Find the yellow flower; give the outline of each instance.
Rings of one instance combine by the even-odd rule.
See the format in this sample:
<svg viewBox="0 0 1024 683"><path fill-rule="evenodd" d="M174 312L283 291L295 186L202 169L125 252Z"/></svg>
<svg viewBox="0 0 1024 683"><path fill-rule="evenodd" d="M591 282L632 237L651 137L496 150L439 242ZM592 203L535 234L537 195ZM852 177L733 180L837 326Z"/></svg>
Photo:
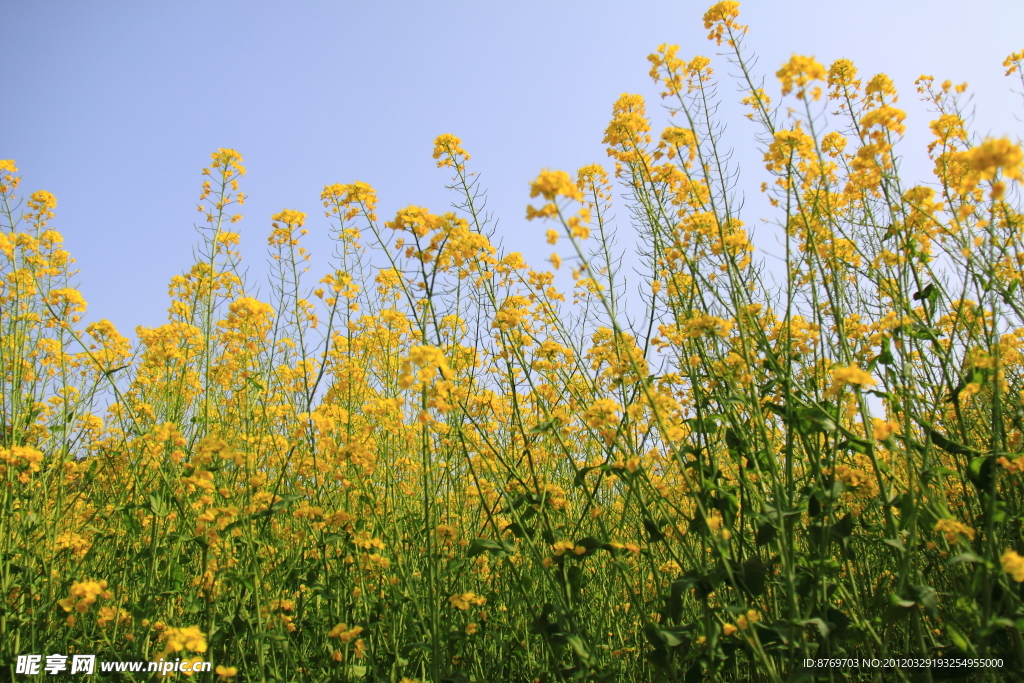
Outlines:
<svg viewBox="0 0 1024 683"><path fill-rule="evenodd" d="M639 161L641 157L637 153L637 149L650 142L650 125L646 117L644 99L640 94L623 93L613 106L613 117L605 132L603 143L608 145L607 154L624 163Z"/></svg>
<svg viewBox="0 0 1024 683"><path fill-rule="evenodd" d="M259 319L272 317L274 312L272 305L248 297L244 297L232 302L229 306L229 311L234 314L239 318L248 319Z"/></svg>
<svg viewBox="0 0 1024 683"><path fill-rule="evenodd" d="M930 122L929 127L937 139L928 145L928 151L932 152L937 145L941 144L944 146L948 146L955 142L967 142L968 136L964 122L960 116L956 114L943 114L936 119Z"/></svg>
<svg viewBox="0 0 1024 683"><path fill-rule="evenodd" d="M561 171L553 171L545 169L540 174L531 184L530 198L534 198L539 195L551 202L557 197L563 197L583 201L582 193L575 183L573 183L568 173Z"/></svg>
<svg viewBox="0 0 1024 683"><path fill-rule="evenodd" d="M364 628L360 626L353 626L350 630L346 624L338 624L328 634L328 638L339 638L343 644L347 644L356 639L359 634L363 632Z"/></svg>
<svg viewBox="0 0 1024 683"><path fill-rule="evenodd" d="M760 620L760 615L756 610L750 609L745 614L738 617L736 623L740 630L747 630L755 623Z"/></svg>
<svg viewBox="0 0 1024 683"><path fill-rule="evenodd" d="M974 189L980 181L993 180L1001 168L1003 178L1020 181L1024 176L1022 162L1024 158L1024 152L1019 145L1006 138L987 139L980 145L960 154L959 158L966 162L969 171L961 189L964 193ZM1002 192L996 194L994 186L994 198L998 199Z"/></svg>
<svg viewBox="0 0 1024 683"><path fill-rule="evenodd" d="M85 613L98 598L111 599L114 595L107 589L108 585L105 580L98 581L88 580L80 582L76 581L72 584L69 597L57 602L67 612L74 610L80 613Z"/></svg>
<svg viewBox="0 0 1024 683"><path fill-rule="evenodd" d="M575 546L574 542L567 540L561 540L555 542L553 545L553 551L556 556L564 555L565 552L569 550L573 550Z"/></svg>
<svg viewBox="0 0 1024 683"><path fill-rule="evenodd" d="M447 524L440 524L435 529L435 531L440 540L446 545L450 545L457 536L458 535L457 530L454 526Z"/></svg>
<svg viewBox="0 0 1024 683"><path fill-rule="evenodd" d="M887 421L877 418L873 418L873 438L879 441L886 441L892 434L896 433L899 428L899 424L891 420Z"/></svg>
<svg viewBox="0 0 1024 683"><path fill-rule="evenodd" d="M813 139L801 130L799 121L793 130L780 130L775 133L774 138L764 156L766 167L769 171L783 172L791 162L806 161L813 159L815 154L815 144Z"/></svg>
<svg viewBox="0 0 1024 683"><path fill-rule="evenodd" d="M885 74L876 74L868 83L865 89L865 94L872 97L876 100L881 101L883 96L890 96L895 100L897 92L891 79Z"/></svg>
<svg viewBox="0 0 1024 683"><path fill-rule="evenodd" d="M821 144L822 152L833 158L838 157L843 151L847 143L846 138L842 135L833 131L824 136Z"/></svg>
<svg viewBox="0 0 1024 683"><path fill-rule="evenodd" d="M812 57L803 56L794 54L791 58L776 74L782 84L782 95L784 96L796 89L796 96L799 100L805 98L807 86L814 81L825 81L827 77L826 69ZM813 100L819 100L822 91L820 87L816 87L811 92Z"/></svg>
<svg viewBox="0 0 1024 683"><path fill-rule="evenodd" d="M48 191L40 190L31 194L30 199L30 207L35 211L46 210L50 210L56 207L57 203L56 197Z"/></svg>
<svg viewBox="0 0 1024 683"><path fill-rule="evenodd" d="M165 655L186 650L194 652L205 652L207 648L206 638L199 628L193 627L176 628L172 627L164 629L159 637L159 641L164 643L165 647L164 651Z"/></svg>
<svg viewBox="0 0 1024 683"><path fill-rule="evenodd" d="M976 533L974 529L959 522L952 519L942 519L937 522L934 527L934 531L941 532L948 543L955 543L957 540L957 535L962 534L968 537L972 542L975 538Z"/></svg>
<svg viewBox="0 0 1024 683"><path fill-rule="evenodd" d="M398 385L405 390L417 383L425 386L439 377L444 380L452 380L455 376L449 367L442 351L435 346L422 345L411 348L408 358L402 362Z"/></svg>
<svg viewBox="0 0 1024 683"><path fill-rule="evenodd" d="M708 36L709 40L714 39L719 46L727 30L731 30L746 33L748 27L735 22L740 13L739 8L740 3L735 0L724 0L710 7L703 16L704 28L711 31Z"/></svg>
<svg viewBox="0 0 1024 683"><path fill-rule="evenodd" d="M464 611L468 610L471 605L483 606L487 601L487 599L472 592L465 592L460 594L454 594L449 597L449 603L455 608Z"/></svg>
<svg viewBox="0 0 1024 683"><path fill-rule="evenodd" d="M229 175L233 173L240 175L245 175L246 170L242 164L242 156L236 151L232 149L221 148L210 155L213 161L212 167L216 169L222 169L224 173Z"/></svg>
<svg viewBox="0 0 1024 683"><path fill-rule="evenodd" d="M1002 569L1006 573L1010 574L1015 581L1020 582L1024 582L1024 558L1015 551L1007 549L1003 554L1001 560Z"/></svg>
<svg viewBox="0 0 1024 683"><path fill-rule="evenodd" d="M869 373L854 366L843 367L838 366L831 369L830 373L832 378L833 384L832 388L826 393L831 396L838 394L845 385L852 385L860 387L867 386L873 386L877 383Z"/></svg>
<svg viewBox="0 0 1024 683"><path fill-rule="evenodd" d="M698 140L692 129L683 128L675 126L669 126L662 132L661 139L669 148L667 153L668 159L673 159L676 155L684 150L686 151L687 159L684 165L688 168L692 165L698 150Z"/></svg>
<svg viewBox="0 0 1024 683"><path fill-rule="evenodd" d="M442 134L435 139L434 143L433 158L439 160L436 167L440 168L448 166L453 166L460 170L463 168L462 164L452 160L457 157L461 157L463 161L470 159L470 155L462 148L460 139L454 135L448 134ZM447 157L441 160L442 155Z"/></svg>
<svg viewBox="0 0 1024 683"><path fill-rule="evenodd" d="M829 69L827 82L829 87L834 92L829 96L834 99L842 97L841 90L845 88L855 87L859 87L859 81L856 80L857 71L853 63L847 59L839 59L832 63Z"/></svg>
<svg viewBox="0 0 1024 683"><path fill-rule="evenodd" d="M326 186L320 195L324 208L329 209L330 215L339 215L344 220L349 220L364 212L371 221L377 221L375 211L377 204L377 197L375 192L369 184L359 181L349 184L334 184Z"/></svg>
<svg viewBox="0 0 1024 683"><path fill-rule="evenodd" d="M394 220L384 224L388 228L398 231L408 231L420 238L427 236L432 231L436 231L442 228L445 223L444 217L434 215L424 208L411 205L398 211Z"/></svg>
<svg viewBox="0 0 1024 683"><path fill-rule="evenodd" d="M1005 75L1009 76L1020 69L1021 63L1024 62L1024 50L1019 52L1013 53L1006 58L1003 63L1003 66L1008 68ZM0 170L3 170L2 164L5 162L0 161Z"/></svg>
<svg viewBox="0 0 1024 683"><path fill-rule="evenodd" d="M585 412L583 416L587 424L594 429L600 429L618 422L618 414L621 409L619 403L612 399L608 398L602 398L596 400Z"/></svg>
<svg viewBox="0 0 1024 683"><path fill-rule="evenodd" d="M679 564L674 560L669 560L658 568L659 572L672 575L676 575L681 572L681 568Z"/></svg>
<svg viewBox="0 0 1024 683"><path fill-rule="evenodd" d="M71 288L61 288L52 290L47 302L62 309L66 312L84 312L86 309L86 303L84 298L78 290Z"/></svg>
<svg viewBox="0 0 1024 683"><path fill-rule="evenodd" d="M97 625L102 627L116 619L122 622L130 620L130 615L126 610L120 609L120 610L114 607L106 606L99 609L99 616L96 621Z"/></svg>
<svg viewBox="0 0 1024 683"><path fill-rule="evenodd" d="M649 75L656 83L661 82L666 86L666 90L661 93L662 98L682 93L683 75L687 67L686 61L676 57L680 46L663 44L658 47L657 52L647 56L652 65ZM665 71L665 76L661 76L661 68Z"/></svg>
<svg viewBox="0 0 1024 683"><path fill-rule="evenodd" d="M681 337L689 339L696 339L708 333L712 333L721 338L725 338L729 336L734 326L734 322L704 314L698 314L692 318L686 323L681 335ZM663 326L659 329L667 336L677 336L671 332L667 326Z"/></svg>
<svg viewBox="0 0 1024 683"><path fill-rule="evenodd" d="M834 473L835 479L841 481L848 487L855 490L857 495L864 498L873 498L877 491L877 480L866 471L841 464L835 467Z"/></svg>
<svg viewBox="0 0 1024 683"><path fill-rule="evenodd" d="M230 678L236 676L238 671L236 667L227 667L220 665L215 668L215 672L220 678L225 679Z"/></svg>
<svg viewBox="0 0 1024 683"><path fill-rule="evenodd" d="M279 221L293 227L303 227L306 218L306 214L297 210L285 209L271 217L273 221Z"/></svg>
<svg viewBox="0 0 1024 683"><path fill-rule="evenodd" d="M287 599L279 599L277 600L272 600L269 605L269 609L281 611L294 611L296 605L295 601Z"/></svg>

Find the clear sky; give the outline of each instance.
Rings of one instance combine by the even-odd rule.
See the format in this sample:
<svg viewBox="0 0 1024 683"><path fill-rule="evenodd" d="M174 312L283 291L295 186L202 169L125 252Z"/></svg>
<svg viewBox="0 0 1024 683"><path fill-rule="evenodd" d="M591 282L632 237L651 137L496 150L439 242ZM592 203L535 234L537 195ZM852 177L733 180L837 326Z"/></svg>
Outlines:
<svg viewBox="0 0 1024 683"><path fill-rule="evenodd" d="M550 253L541 226L524 221L529 183L543 167L572 171L588 163L608 161L600 142L615 100L623 91L645 94L656 131L666 124L645 57L663 42L680 44L680 57L716 53L700 20L710 1L493 1L337 2L247 0L118 2L50 0L0 0L0 158L14 158L22 172L24 193L47 189L59 198L55 223L82 272L77 281L90 306L88 319L110 318L124 334L165 321L169 279L190 267L201 170L217 147L236 148L245 158L243 255L254 276L262 273L271 214L289 207L309 213L307 246L323 257L329 249L319 195L324 184L364 180L378 189L382 220L407 203L447 210L446 172L433 167L432 139L443 132L459 135L487 189L505 249L523 252L535 267ZM882 70L894 79L908 114L908 133L901 149L916 180L926 180L927 110L917 101L912 82L923 73L970 83L977 108L975 129L983 135L1021 137L1024 107L1000 64L1007 54L1024 48L1024 0L862 0L747 0L739 20L751 27L746 46L758 55L773 99L780 89L773 74L792 53L812 55L826 65L840 57L851 58L865 78ZM747 225L771 214L754 198L765 173L752 135L756 132L734 106L738 96L723 59L716 59L728 143L735 148L748 198ZM326 265L318 258L310 272L312 285Z"/></svg>

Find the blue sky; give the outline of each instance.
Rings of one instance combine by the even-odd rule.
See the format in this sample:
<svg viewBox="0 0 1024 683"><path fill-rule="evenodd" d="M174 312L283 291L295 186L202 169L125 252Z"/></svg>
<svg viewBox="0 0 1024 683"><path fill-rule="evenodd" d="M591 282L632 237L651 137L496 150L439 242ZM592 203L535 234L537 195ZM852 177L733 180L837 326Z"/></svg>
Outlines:
<svg viewBox="0 0 1024 683"><path fill-rule="evenodd" d="M58 196L56 226L82 271L77 283L90 304L88 319L110 318L124 334L165 321L168 280L191 265L200 171L217 147L235 147L246 159L243 254L255 280L263 271L271 214L288 207L310 213L308 246L320 258L330 251L318 196L324 184L364 180L378 189L382 220L409 203L445 211L451 199L443 187L449 175L433 166L432 141L440 132L460 135L488 192L505 249L523 252L536 267L550 253L541 226L524 221L529 183L543 167L572 171L591 162L609 163L600 142L614 101L623 91L645 94L656 131L666 124L645 59L660 43L678 43L681 57L716 53L700 21L708 1L327 2L291 1L67 2L63 0L0 0L0 51L4 63L0 119L0 158L15 158L23 177L22 191L46 189ZM1020 137L1024 105L1000 65L1007 54L1023 48L1024 4L1018 0L979 2L757 0L743 3L741 21L751 26L746 47L757 54L771 95L779 94L774 72L793 53L813 55L825 65L842 56L853 60L864 77L882 71L893 77L908 115L908 133L902 146L909 175L926 181L927 110L917 101L912 81L923 73L970 83L977 108L975 129L983 135ZM757 199L756 189L765 178L751 123L741 118L725 60L717 59L727 143L735 148L748 201L747 225L771 214ZM310 272L312 285L327 264L317 257Z"/></svg>

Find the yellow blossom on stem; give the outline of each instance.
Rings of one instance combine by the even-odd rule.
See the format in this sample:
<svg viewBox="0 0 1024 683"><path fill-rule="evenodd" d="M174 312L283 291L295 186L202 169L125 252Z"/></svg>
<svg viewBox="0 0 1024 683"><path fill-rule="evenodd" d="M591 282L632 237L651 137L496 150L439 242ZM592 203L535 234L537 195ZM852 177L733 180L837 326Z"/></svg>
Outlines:
<svg viewBox="0 0 1024 683"><path fill-rule="evenodd" d="M749 609L746 613L737 617L736 624L740 630L747 630L754 624L760 620L760 614L755 610Z"/></svg>
<svg viewBox="0 0 1024 683"><path fill-rule="evenodd" d="M1010 574L1013 579L1018 582L1024 582L1024 558L1014 550L1008 549L1004 553L1001 558L1001 564L1003 572Z"/></svg>
<svg viewBox="0 0 1024 683"><path fill-rule="evenodd" d="M364 629L363 627L354 625L351 629L347 624L338 624L328 632L328 638L338 638L342 643L347 644L355 639Z"/></svg>
<svg viewBox="0 0 1024 683"><path fill-rule="evenodd" d="M1013 53L1006 58L1003 63L1003 66L1008 68L1005 75L1009 76L1020 70L1021 65L1024 60L1024 50Z"/></svg>
<svg viewBox="0 0 1024 683"><path fill-rule="evenodd" d="M867 372L860 369L855 366L850 366L844 367L838 366L831 369L830 373L832 378L833 385L830 394L835 395L846 385L851 385L859 387L868 387L876 385L876 380Z"/></svg>
<svg viewBox="0 0 1024 683"><path fill-rule="evenodd" d="M976 533L974 529L955 520L951 519L942 519L937 522L934 527L934 531L941 532L948 543L956 543L958 534L966 536L969 540L974 541Z"/></svg>
<svg viewBox="0 0 1024 683"><path fill-rule="evenodd" d="M454 594L448 598L451 606L462 611L467 611L471 605L483 606L487 601L485 597L479 596L475 593L470 591L459 594Z"/></svg>
<svg viewBox="0 0 1024 683"><path fill-rule="evenodd" d="M163 629L159 637L159 641L165 643L164 655L188 650L194 652L206 652L207 646L205 634L197 627L172 628Z"/></svg>
<svg viewBox="0 0 1024 683"><path fill-rule="evenodd" d="M272 216L272 221L278 221L292 227L303 227L306 218L306 214L296 210L286 209Z"/></svg>
<svg viewBox="0 0 1024 683"><path fill-rule="evenodd" d="M530 198L534 198L539 195L550 202L559 197L565 197L579 201L583 201L583 196L579 188L572 181L568 173L560 171L543 170L540 174L531 184Z"/></svg>
<svg viewBox="0 0 1024 683"><path fill-rule="evenodd" d="M470 155L462 148L461 140L457 137L451 134L442 134L435 139L434 143L433 158L438 161L437 168L448 167L455 167L461 171L463 167L462 162L470 159Z"/></svg>
<svg viewBox="0 0 1024 683"><path fill-rule="evenodd" d="M746 33L748 27L735 22L740 13L739 9L740 3L735 0L724 0L714 5L706 11L703 17L704 29L711 29L707 39L714 40L720 45L725 33L730 30Z"/></svg>
<svg viewBox="0 0 1024 683"><path fill-rule="evenodd" d="M825 81L827 77L826 69L812 57L803 56L794 54L788 62L782 66L776 74L782 85L782 95L784 96L795 90L797 99L805 99L808 86L815 81ZM822 93L821 87L815 87L811 92L812 100L818 100Z"/></svg>
<svg viewBox="0 0 1024 683"><path fill-rule="evenodd" d="M97 598L110 599L114 596L107 588L108 584L105 580L98 581L87 580L80 582L73 582L69 597L58 601L58 603L65 611L69 612L73 610L82 613L87 612L90 606L96 602Z"/></svg>

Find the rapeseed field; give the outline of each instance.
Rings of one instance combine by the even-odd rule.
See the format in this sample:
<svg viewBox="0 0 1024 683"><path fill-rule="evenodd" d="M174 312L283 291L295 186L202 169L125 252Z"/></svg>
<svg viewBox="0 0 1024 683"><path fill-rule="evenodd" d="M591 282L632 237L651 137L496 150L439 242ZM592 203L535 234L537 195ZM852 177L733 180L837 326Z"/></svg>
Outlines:
<svg viewBox="0 0 1024 683"><path fill-rule="evenodd" d="M1024 220L1020 199L1024 154L1017 140L978 137L967 128L966 87L921 76L916 92L932 109L930 157L935 177L916 186L901 180L898 147L906 118L889 77L861 75L848 59L826 66L796 54L777 71L784 100L773 103L753 70L737 1L713 5L702 18L722 65L664 44L648 58L665 110L652 116L640 95L620 96L604 137L610 164L541 173L532 181L526 215L553 252L539 270L500 248L470 155L455 135L439 135L432 152L455 200L450 213L413 205L379 218L375 190L363 182L327 185L321 195L335 249L329 274L307 273L307 213L285 208L269 220L270 282L259 297L239 266L239 241L265 238L258 218L240 226L245 168L240 152L219 148L202 171L198 208L202 235L194 265L171 282L168 323L137 330L134 344L105 320L86 324L71 257L51 226L58 200L45 190L23 194L15 160L0 161L0 661L9 679L28 680L14 663L27 654L95 655L99 660L176 662L172 675L200 680L426 682L936 680L949 674L904 663L884 668L811 665L808 661L916 657L998 658L1002 666L971 668L973 680L1020 680L1024 659L1024 354ZM737 82L773 181L758 188L769 200L779 260L761 254L741 216L735 169L722 146L718 102ZM639 268L626 289L614 230L638 232ZM1022 51L1006 58L1007 76L1021 79ZM152 680L154 674L126 672L120 680Z"/></svg>

